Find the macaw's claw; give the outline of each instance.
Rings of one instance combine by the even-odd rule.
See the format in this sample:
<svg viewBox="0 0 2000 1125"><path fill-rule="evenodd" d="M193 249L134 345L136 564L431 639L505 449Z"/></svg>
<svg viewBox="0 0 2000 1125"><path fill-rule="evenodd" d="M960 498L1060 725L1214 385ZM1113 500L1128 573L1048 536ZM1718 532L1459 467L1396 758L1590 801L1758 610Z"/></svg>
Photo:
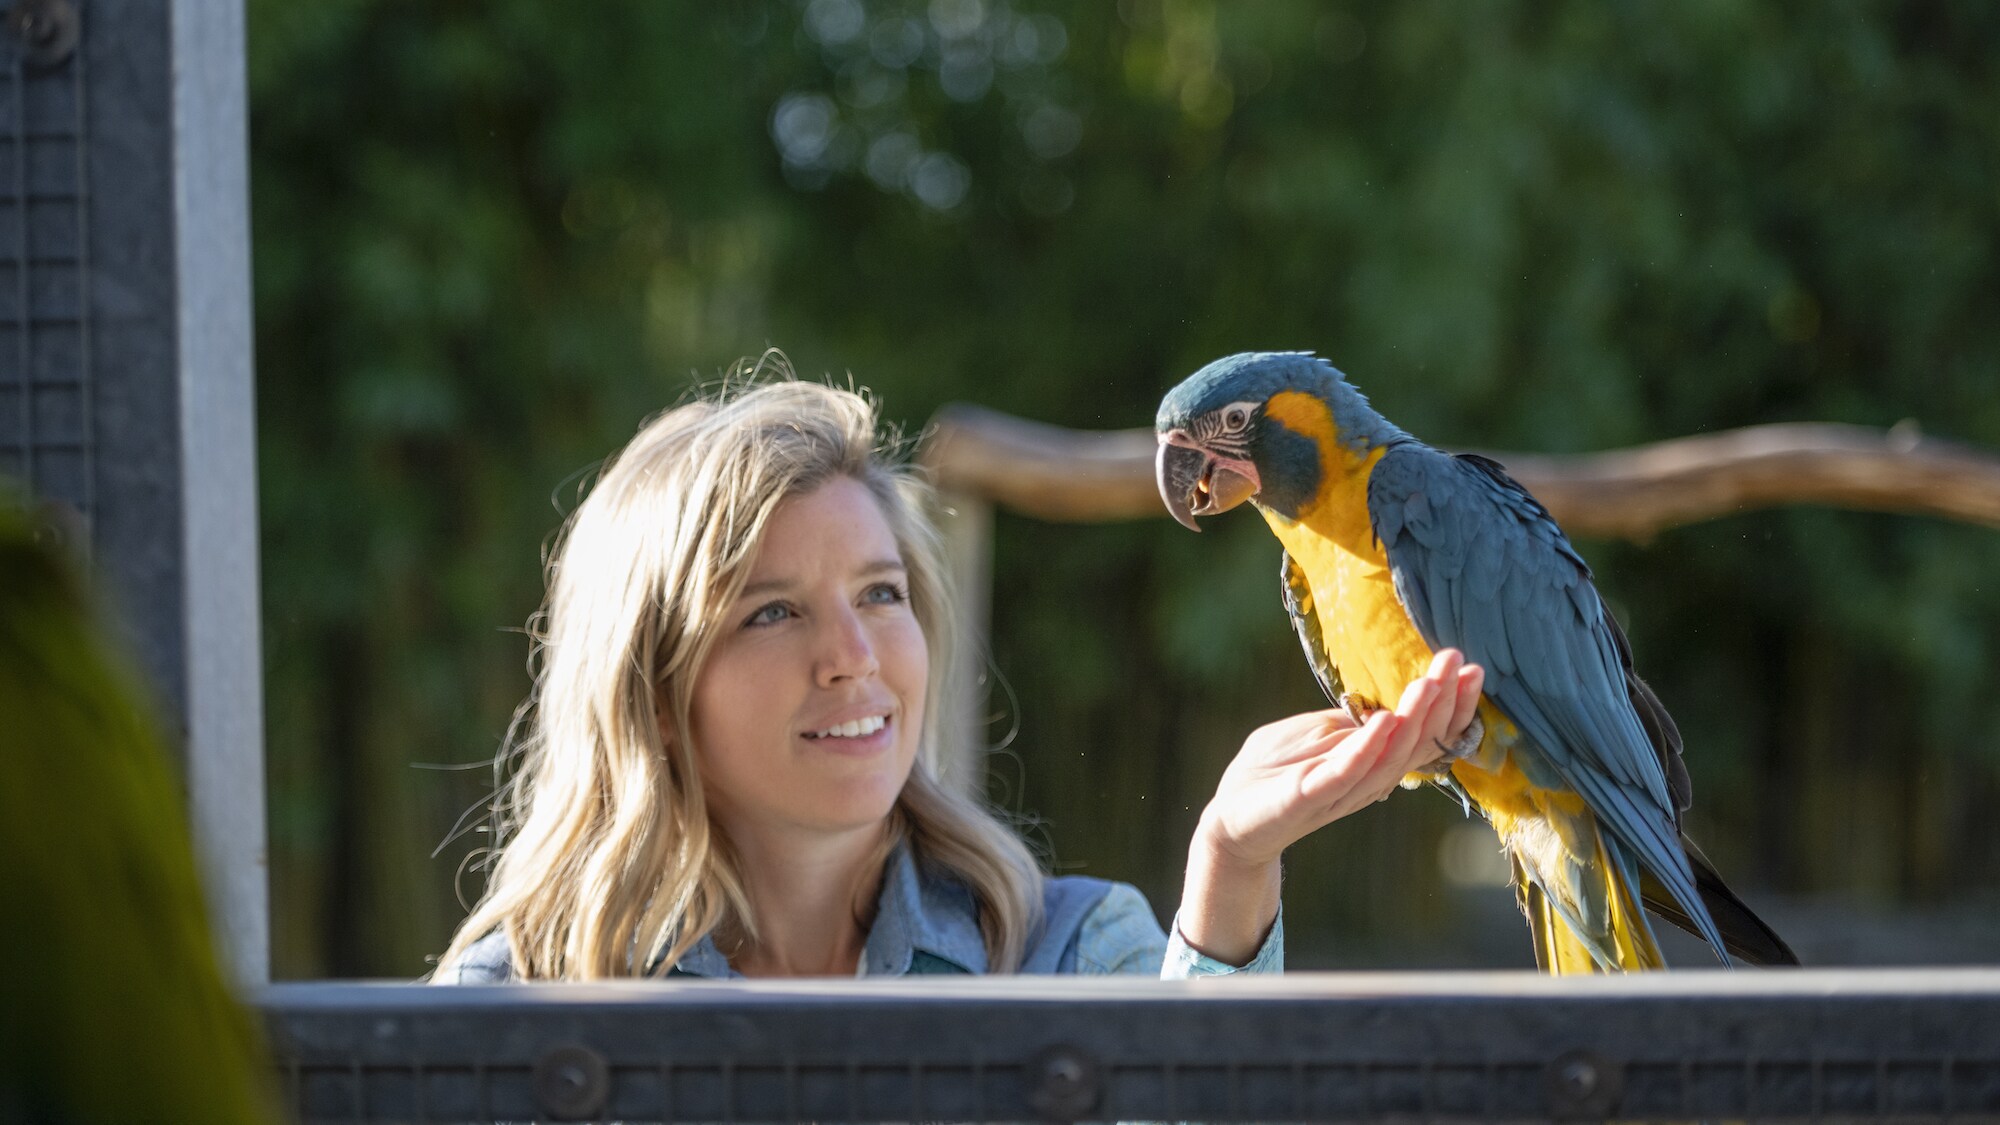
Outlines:
<svg viewBox="0 0 2000 1125"><path fill-rule="evenodd" d="M1442 769L1471 755L1478 749L1483 739L1484 731L1483 722L1475 712L1465 730L1454 740L1448 744L1440 740L1434 740L1442 755L1433 765L1432 769Z"/></svg>
<svg viewBox="0 0 2000 1125"><path fill-rule="evenodd" d="M1364 725L1372 714L1383 708L1369 698L1356 693L1343 693L1337 703L1349 716L1357 726Z"/></svg>

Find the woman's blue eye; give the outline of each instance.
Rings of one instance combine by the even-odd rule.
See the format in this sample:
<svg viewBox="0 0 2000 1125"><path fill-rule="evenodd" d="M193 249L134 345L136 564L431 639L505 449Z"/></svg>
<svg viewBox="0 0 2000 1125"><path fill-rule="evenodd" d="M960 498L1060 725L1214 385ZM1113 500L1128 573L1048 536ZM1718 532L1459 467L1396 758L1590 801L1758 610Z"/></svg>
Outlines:
<svg viewBox="0 0 2000 1125"><path fill-rule="evenodd" d="M882 605L899 603L907 600L908 594L904 588L892 583L882 583L870 588L865 595L866 600L872 604Z"/></svg>
<svg viewBox="0 0 2000 1125"><path fill-rule="evenodd" d="M774 602L760 608L746 620L745 626L753 626L774 624L790 614L790 609L782 603Z"/></svg>

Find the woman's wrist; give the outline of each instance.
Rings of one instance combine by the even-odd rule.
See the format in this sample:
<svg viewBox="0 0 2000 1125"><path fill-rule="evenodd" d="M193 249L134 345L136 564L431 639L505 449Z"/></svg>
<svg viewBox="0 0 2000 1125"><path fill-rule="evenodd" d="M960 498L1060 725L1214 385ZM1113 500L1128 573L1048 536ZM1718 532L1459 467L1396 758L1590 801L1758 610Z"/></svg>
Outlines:
<svg viewBox="0 0 2000 1125"><path fill-rule="evenodd" d="M1277 916L1282 871L1278 857L1246 856L1223 840L1209 818L1205 817L1191 844L1181 909L1178 914L1181 938L1197 951L1215 960L1234 965L1247 964L1260 948Z"/></svg>
<svg viewBox="0 0 2000 1125"><path fill-rule="evenodd" d="M1201 862L1220 871L1250 872L1260 871L1279 860L1282 850L1247 842L1225 827L1223 814L1218 813L1215 802L1210 804L1199 821L1190 843L1190 863Z"/></svg>

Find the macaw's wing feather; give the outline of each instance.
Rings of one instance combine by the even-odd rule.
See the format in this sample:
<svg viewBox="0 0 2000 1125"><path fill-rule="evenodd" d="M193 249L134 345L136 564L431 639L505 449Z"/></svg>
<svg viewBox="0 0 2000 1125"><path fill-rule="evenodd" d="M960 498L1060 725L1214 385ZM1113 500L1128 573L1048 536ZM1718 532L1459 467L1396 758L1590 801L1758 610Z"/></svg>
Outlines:
<svg viewBox="0 0 2000 1125"><path fill-rule="evenodd" d="M1329 701L1336 706L1340 706L1344 688L1338 670L1330 660L1323 640L1313 594L1304 572L1287 553L1281 552L1280 576L1284 605L1302 645L1308 663Z"/></svg>
<svg viewBox="0 0 2000 1125"><path fill-rule="evenodd" d="M1688 855L1702 901L1722 936L1729 954L1747 963L1759 966L1797 966L1801 962L1784 940L1733 893L1690 840L1681 840ZM1641 897L1646 908L1683 930L1702 936L1696 923L1655 876L1642 872L1640 883Z"/></svg>
<svg viewBox="0 0 2000 1125"><path fill-rule="evenodd" d="M1396 591L1424 640L1433 648L1456 647L1487 670L1485 693L1541 753L1516 752L1514 759L1537 787L1571 789L1583 798L1605 828L1649 870L1719 952L1725 944L1703 904L1689 859L1680 846L1679 807L1686 790L1684 773L1670 780L1678 761L1678 734L1643 684L1630 675L1630 655L1595 590L1587 567L1542 505L1490 459L1470 455L1452 456L1411 441L1394 447L1379 460L1370 477L1368 499L1375 534L1385 551ZM1634 700L1645 700L1646 720Z"/></svg>
<svg viewBox="0 0 2000 1125"><path fill-rule="evenodd" d="M1658 757L1673 800L1676 823L1692 803L1692 787L1683 759L1683 743L1676 724L1651 688L1635 673L1629 643L1615 617L1606 612L1604 620L1612 635L1623 668L1630 701Z"/></svg>

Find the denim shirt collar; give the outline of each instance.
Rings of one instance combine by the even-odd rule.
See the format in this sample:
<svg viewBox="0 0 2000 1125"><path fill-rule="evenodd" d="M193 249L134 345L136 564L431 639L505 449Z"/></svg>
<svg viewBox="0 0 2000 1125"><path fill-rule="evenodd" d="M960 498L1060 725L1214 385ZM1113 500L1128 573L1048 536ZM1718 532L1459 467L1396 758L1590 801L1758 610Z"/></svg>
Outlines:
<svg viewBox="0 0 2000 1125"><path fill-rule="evenodd" d="M868 976L903 976L910 971L915 954L920 952L945 961L965 973L982 974L987 970L986 950L972 894L957 880L941 874L923 872L907 841L898 845L886 861L875 921L865 944L864 957ZM674 966L673 973L715 979L740 977L716 947L712 935L705 936Z"/></svg>

